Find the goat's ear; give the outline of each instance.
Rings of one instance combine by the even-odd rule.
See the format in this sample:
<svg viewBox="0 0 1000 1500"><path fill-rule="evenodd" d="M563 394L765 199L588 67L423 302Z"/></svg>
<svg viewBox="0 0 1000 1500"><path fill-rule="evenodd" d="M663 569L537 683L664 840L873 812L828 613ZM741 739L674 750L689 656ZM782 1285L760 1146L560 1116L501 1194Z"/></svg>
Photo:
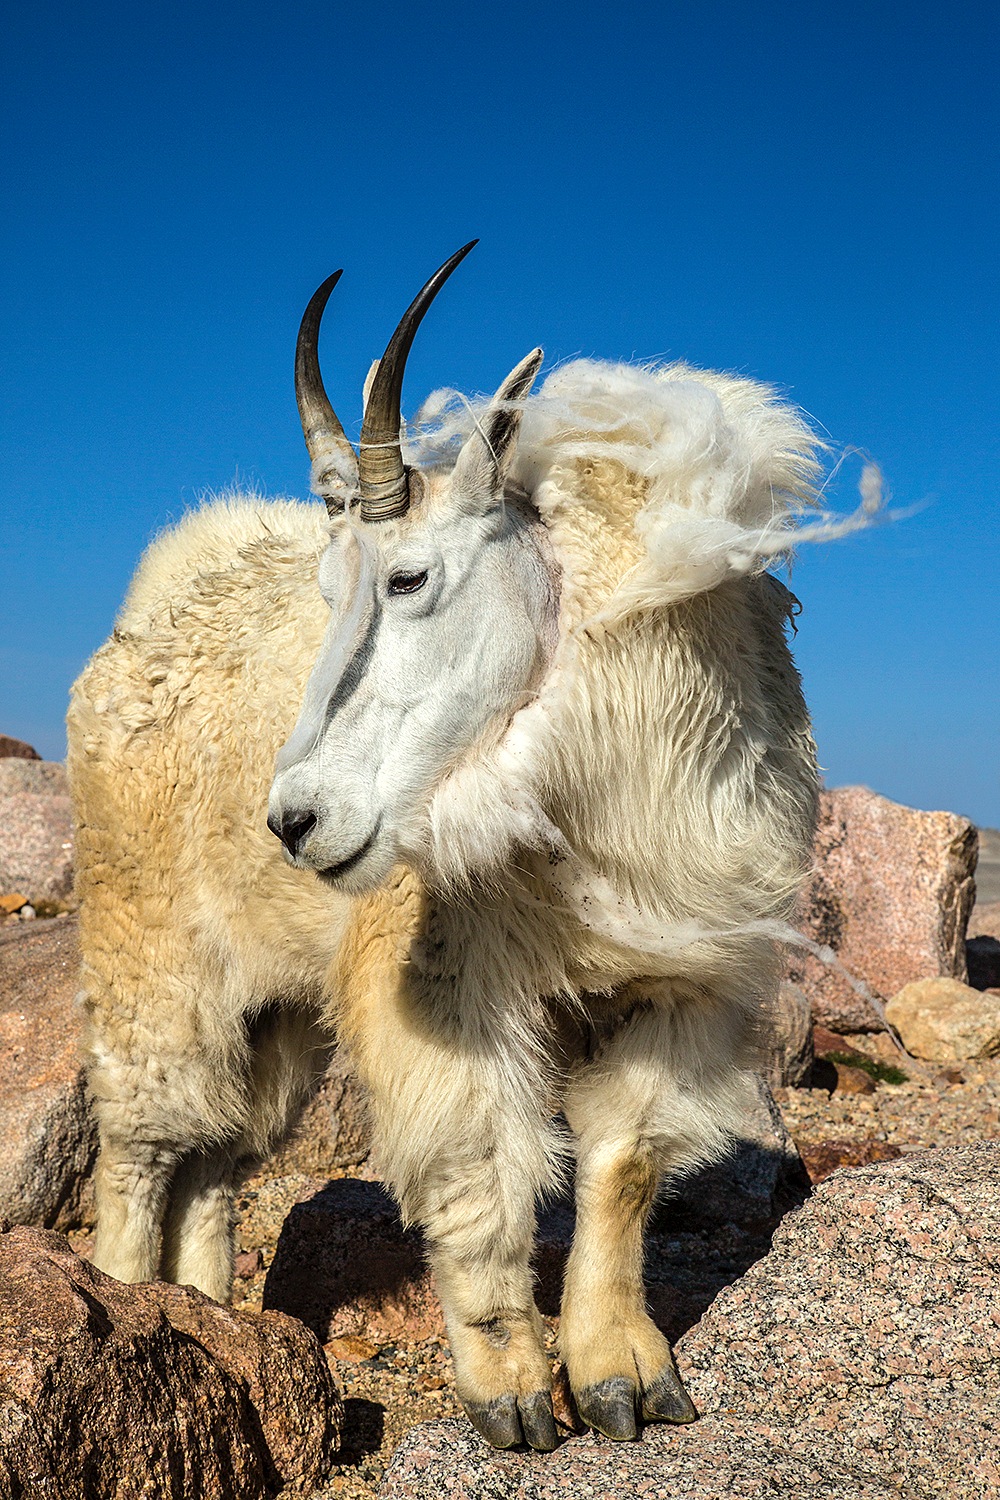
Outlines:
<svg viewBox="0 0 1000 1500"><path fill-rule="evenodd" d="M515 454L524 404L544 357L542 349L535 349L519 363L501 385L482 417L477 428L466 441L459 454L452 477L451 493L454 499L473 508L485 507L494 503L502 490Z"/></svg>

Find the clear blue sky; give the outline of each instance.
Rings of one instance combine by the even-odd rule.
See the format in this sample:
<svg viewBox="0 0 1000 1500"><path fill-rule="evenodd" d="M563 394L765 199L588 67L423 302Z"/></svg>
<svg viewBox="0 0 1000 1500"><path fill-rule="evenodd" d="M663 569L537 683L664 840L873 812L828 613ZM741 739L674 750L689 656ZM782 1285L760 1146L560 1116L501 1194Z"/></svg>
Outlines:
<svg viewBox="0 0 1000 1500"><path fill-rule="evenodd" d="M243 479L271 493L306 494L307 466L292 395L291 359L298 318L313 287L337 265L346 267L323 337L328 387L350 431L360 416L360 381L417 286L448 253L474 235L482 238L421 329L408 371L407 405L440 383L488 389L537 342L552 362L578 352L613 357L671 355L779 382L841 444L861 445L882 463L898 505L929 499L923 512L880 533L802 552L792 583L805 604L797 645L829 784L859 781L910 805L950 808L1000 826L1000 505L998 501L998 38L995 6L652 4L318 4L41 4L8 13L4 49L3 377L0 728L61 757L66 689L82 662L106 635L141 547L204 492ZM853 507L852 484L841 485L837 502Z"/></svg>

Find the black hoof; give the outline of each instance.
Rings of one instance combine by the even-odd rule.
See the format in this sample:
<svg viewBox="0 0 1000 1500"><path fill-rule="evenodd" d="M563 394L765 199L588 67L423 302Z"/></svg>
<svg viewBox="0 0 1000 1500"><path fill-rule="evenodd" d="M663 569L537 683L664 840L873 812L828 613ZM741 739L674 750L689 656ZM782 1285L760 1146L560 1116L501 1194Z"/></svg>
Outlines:
<svg viewBox="0 0 1000 1500"><path fill-rule="evenodd" d="M485 1403L462 1402L465 1411L473 1425L490 1444L501 1449L513 1448L524 1441L516 1398L512 1395L506 1395Z"/></svg>
<svg viewBox="0 0 1000 1500"><path fill-rule="evenodd" d="M660 1421L678 1424L690 1423L697 1419L698 1414L675 1369L667 1365L650 1385L644 1388L642 1398L642 1416L645 1421Z"/></svg>
<svg viewBox="0 0 1000 1500"><path fill-rule="evenodd" d="M584 1422L609 1438L619 1441L634 1440L637 1434L634 1384L625 1377L612 1377L588 1387L576 1393L577 1408Z"/></svg>
<svg viewBox="0 0 1000 1500"><path fill-rule="evenodd" d="M519 1398L518 1405L525 1441L534 1449L547 1452L555 1449L559 1442L555 1422L551 1394L546 1390L540 1390L528 1396Z"/></svg>

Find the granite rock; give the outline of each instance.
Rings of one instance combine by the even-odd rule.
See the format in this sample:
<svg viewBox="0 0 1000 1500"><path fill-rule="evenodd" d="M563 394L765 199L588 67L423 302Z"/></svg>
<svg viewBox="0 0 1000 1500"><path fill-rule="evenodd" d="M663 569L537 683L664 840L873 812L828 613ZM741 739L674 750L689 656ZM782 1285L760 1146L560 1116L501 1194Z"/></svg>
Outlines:
<svg viewBox="0 0 1000 1500"><path fill-rule="evenodd" d="M89 1109L79 1053L80 1025L75 1003L78 980L77 918L71 916L27 926L8 924L0 930L0 1218L41 1227L71 1227L91 1218L90 1173L96 1153L96 1131Z"/></svg>
<svg viewBox="0 0 1000 1500"><path fill-rule="evenodd" d="M915 1057L938 1062L953 1062L995 1056L1000 1050L1000 994L979 990L950 979L932 979L909 983L888 1002L887 1015L909 1052Z"/></svg>
<svg viewBox="0 0 1000 1500"><path fill-rule="evenodd" d="M69 795L68 777L63 763L43 761L37 758L12 758L6 760L0 759L0 799L23 793L36 795L64 797Z"/></svg>
<svg viewBox="0 0 1000 1500"><path fill-rule="evenodd" d="M64 767L59 763L19 758L0 759L0 893L11 891L23 892L34 906L46 912L65 909L72 905L73 881L72 814Z"/></svg>
<svg viewBox="0 0 1000 1500"><path fill-rule="evenodd" d="M60 1236L21 1227L0 1233L0 1496L58 1496L60 1500L174 1500L212 1500L225 1494L252 1500L275 1494L284 1486L314 1487L327 1475L341 1431L342 1404L323 1352L307 1329L278 1314L254 1314L223 1309L194 1290L158 1284L126 1287L78 1258Z"/></svg>
<svg viewBox="0 0 1000 1500"><path fill-rule="evenodd" d="M766 1070L767 1081L772 1088L787 1086L795 1087L803 1085L808 1079L814 1059L811 1006L809 998L800 987L786 981L780 986L770 1036L770 1053Z"/></svg>
<svg viewBox="0 0 1000 1500"><path fill-rule="evenodd" d="M690 1428L648 1427L640 1443L618 1445L591 1434L571 1438L552 1455L496 1454L469 1427L455 1421L416 1427L397 1450L380 1492L384 1500L550 1500L570 1494L604 1500L629 1494L692 1500L783 1495L821 1500L977 1500L1000 1489L1000 1319L996 1316L995 1290L1000 1264L1000 1144L982 1142L834 1174L778 1228L770 1253L721 1294L677 1348L679 1368L702 1415Z"/></svg>
<svg viewBox="0 0 1000 1500"><path fill-rule="evenodd" d="M965 933L975 893L977 831L968 820L949 813L917 811L892 802L859 786L821 794L814 869L800 905L799 926L815 942L832 949L846 969L884 1000L913 980L944 976L966 980ZM809 994L815 1019L839 1033L878 1030L880 1023L872 1008L839 973L808 953L792 952L787 974Z"/></svg>
<svg viewBox="0 0 1000 1500"><path fill-rule="evenodd" d="M337 1049L332 1055L318 1090L308 1105L292 1138L273 1158L268 1168L270 1174L276 1176L295 1174L319 1178L336 1168L361 1164L368 1158L371 1145L371 1134L366 1095L351 1066L345 1049Z"/></svg>
<svg viewBox="0 0 1000 1500"><path fill-rule="evenodd" d="M877 1083L866 1070L852 1065L839 1062L833 1065L835 1077L834 1088L831 1092L835 1091L843 1094L864 1095L876 1093Z"/></svg>

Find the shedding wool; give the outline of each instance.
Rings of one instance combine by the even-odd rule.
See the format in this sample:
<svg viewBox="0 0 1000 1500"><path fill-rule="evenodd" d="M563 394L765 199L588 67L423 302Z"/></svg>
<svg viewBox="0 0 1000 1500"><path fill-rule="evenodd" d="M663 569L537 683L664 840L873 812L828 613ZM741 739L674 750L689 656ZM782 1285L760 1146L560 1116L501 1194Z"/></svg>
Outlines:
<svg viewBox="0 0 1000 1500"><path fill-rule="evenodd" d="M579 359L560 366L526 402L512 483L530 496L545 521L562 575L559 650L539 695L519 712L492 758L462 765L438 794L431 812L437 868L459 886L471 871L502 867L517 845L551 849L566 868L555 884L570 908L607 939L673 960L684 947L715 937L752 935L815 948L787 922L747 909L742 921L717 922L718 911L670 922L659 905L638 906L577 848L544 808L554 750L572 731L573 706L607 629L718 589L720 585L789 561L797 543L833 540L871 525L885 509L877 466L865 462L860 481L861 503L853 515L842 517L821 509L819 456L826 448L799 413L766 385L681 364L640 366ZM443 388L426 400L407 439L408 462L446 467L480 422L488 404ZM780 609L790 618L796 603L776 579L766 580ZM714 831L732 838L732 823Z"/></svg>

